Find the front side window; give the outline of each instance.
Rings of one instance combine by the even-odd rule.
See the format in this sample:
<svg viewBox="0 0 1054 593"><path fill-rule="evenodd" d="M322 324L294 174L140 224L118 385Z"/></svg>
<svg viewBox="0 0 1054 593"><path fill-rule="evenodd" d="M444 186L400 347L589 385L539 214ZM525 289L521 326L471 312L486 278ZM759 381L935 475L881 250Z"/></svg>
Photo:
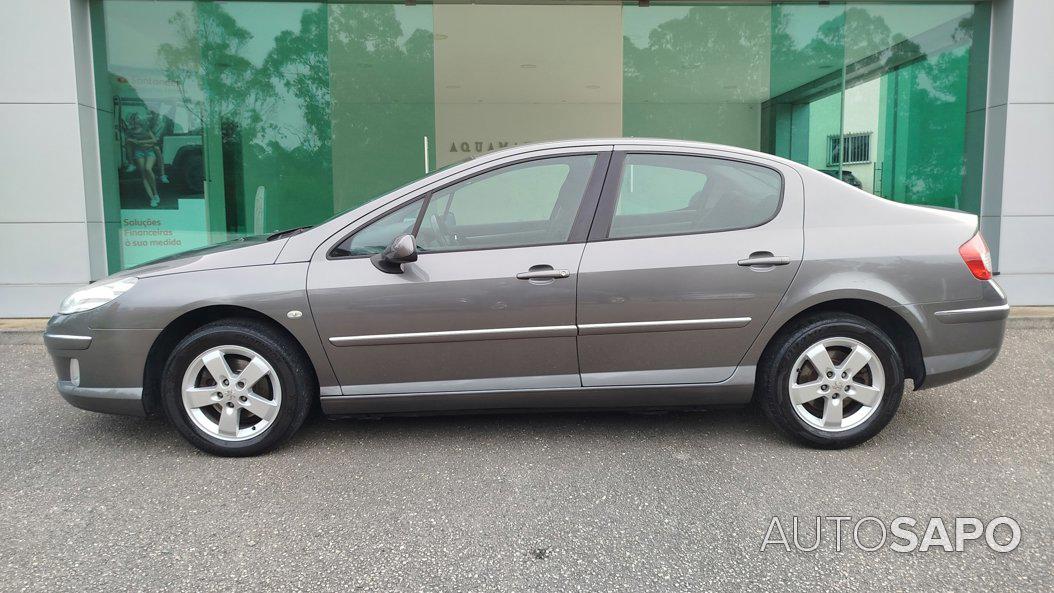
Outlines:
<svg viewBox="0 0 1054 593"><path fill-rule="evenodd" d="M416 200L392 212L373 222L339 244L331 253L335 257L367 256L382 252L396 236L412 233L423 204L423 200Z"/></svg>
<svg viewBox="0 0 1054 593"><path fill-rule="evenodd" d="M715 158L680 155L628 154L624 162L618 198L608 238L626 238L710 232L748 228L762 224L772 218L779 207L782 189L782 178L776 171L758 165Z"/></svg>
<svg viewBox="0 0 1054 593"><path fill-rule="evenodd" d="M417 247L420 253L563 243L568 240L596 160L596 155L576 155L536 160L512 165L488 172L437 191L428 197L414 201L374 221L340 243L330 254L335 257L369 256L383 251L395 237L416 232Z"/></svg>
<svg viewBox="0 0 1054 593"><path fill-rule="evenodd" d="M431 252L525 246L560 243L568 240L596 160L596 155L576 155L543 159L511 165L469 179L435 192L429 200L416 237L420 253Z"/></svg>

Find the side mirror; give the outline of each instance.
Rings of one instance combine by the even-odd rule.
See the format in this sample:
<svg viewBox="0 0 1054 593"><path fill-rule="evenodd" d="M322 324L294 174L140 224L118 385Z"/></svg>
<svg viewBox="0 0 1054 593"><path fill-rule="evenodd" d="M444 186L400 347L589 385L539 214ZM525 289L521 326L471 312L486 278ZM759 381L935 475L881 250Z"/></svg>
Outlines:
<svg viewBox="0 0 1054 593"><path fill-rule="evenodd" d="M381 272L397 274L403 273L402 264L414 262L418 259L415 240L411 234L403 234L395 238L384 251L371 257L371 261Z"/></svg>

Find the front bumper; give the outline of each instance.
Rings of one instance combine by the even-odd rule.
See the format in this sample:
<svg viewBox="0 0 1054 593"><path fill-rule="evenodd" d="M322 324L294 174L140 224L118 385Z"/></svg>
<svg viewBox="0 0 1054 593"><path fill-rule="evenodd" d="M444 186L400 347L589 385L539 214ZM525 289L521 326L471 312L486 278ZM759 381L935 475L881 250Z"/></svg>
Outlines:
<svg viewBox="0 0 1054 593"><path fill-rule="evenodd" d="M103 330L90 328L92 311L84 313L54 316L49 321L44 336L45 345L52 359L57 376L57 389L64 399L75 407L98 412L138 416L144 416L148 413L143 396L143 379L147 354L161 330Z"/></svg>
<svg viewBox="0 0 1054 593"><path fill-rule="evenodd" d="M78 408L91 411L105 413L146 417L146 411L143 403L142 388L86 388L77 386L71 381L60 381L57 384L58 391L67 402Z"/></svg>

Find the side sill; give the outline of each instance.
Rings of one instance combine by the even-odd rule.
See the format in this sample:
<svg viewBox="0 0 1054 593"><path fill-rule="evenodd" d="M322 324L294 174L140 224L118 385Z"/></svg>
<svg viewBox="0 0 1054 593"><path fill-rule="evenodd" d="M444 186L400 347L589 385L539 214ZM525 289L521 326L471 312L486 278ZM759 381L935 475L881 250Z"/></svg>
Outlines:
<svg viewBox="0 0 1054 593"><path fill-rule="evenodd" d="M506 411L541 409L621 409L644 408L652 409L740 405L748 403L753 393L755 366L740 367L731 378L721 383L707 384L611 386L516 390L500 390L328 396L321 397L322 412L331 415L386 414L418 414L473 411L477 410Z"/></svg>

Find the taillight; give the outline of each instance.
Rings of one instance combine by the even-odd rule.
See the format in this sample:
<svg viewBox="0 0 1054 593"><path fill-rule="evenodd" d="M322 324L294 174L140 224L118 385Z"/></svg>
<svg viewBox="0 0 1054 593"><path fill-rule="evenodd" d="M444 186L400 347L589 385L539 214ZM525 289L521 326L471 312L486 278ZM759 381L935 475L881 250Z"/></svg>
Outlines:
<svg viewBox="0 0 1054 593"><path fill-rule="evenodd" d="M975 277L980 280L990 280L993 276L992 270L991 253L980 232L978 232L968 241L962 245L959 249L960 254L968 268Z"/></svg>

